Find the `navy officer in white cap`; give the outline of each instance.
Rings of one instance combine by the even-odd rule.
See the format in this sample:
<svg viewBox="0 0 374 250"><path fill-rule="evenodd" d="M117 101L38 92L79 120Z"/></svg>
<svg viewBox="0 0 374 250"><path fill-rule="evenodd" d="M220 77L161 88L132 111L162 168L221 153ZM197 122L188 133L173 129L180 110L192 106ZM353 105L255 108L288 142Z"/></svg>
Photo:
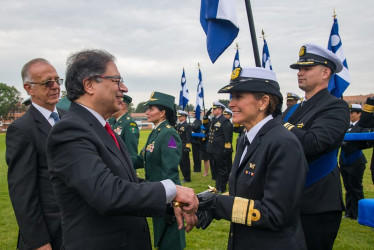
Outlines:
<svg viewBox="0 0 374 250"><path fill-rule="evenodd" d="M346 191L345 198L346 209L344 218L348 218L357 220L358 216L358 204L359 200L364 199L364 195L362 183L366 164L367 162L366 157L361 150L369 147L367 141L360 141L344 141L341 147L341 151L339 159L339 164L344 186ZM350 126L347 133L356 133L369 132L369 128L364 128L359 125L359 121L362 113L362 106L359 104L350 104Z"/></svg>
<svg viewBox="0 0 374 250"><path fill-rule="evenodd" d="M300 220L300 206L307 168L307 163L301 145L296 136L284 127L280 117L283 100L274 72L263 68L237 68L233 73L231 83L220 89L218 93L232 93L232 98L229 105L233 113L232 119L234 123L243 124L247 132L240 138L235 157L229 181L229 195L218 195L207 192L198 194L199 203L197 228L206 228L213 219L225 219L231 222L228 245L228 249L306 249L305 239Z"/></svg>
<svg viewBox="0 0 374 250"><path fill-rule="evenodd" d="M292 92L288 92L286 97L286 104L287 108L288 108L296 104L297 104L297 103L301 98L296 94Z"/></svg>
<svg viewBox="0 0 374 250"><path fill-rule="evenodd" d="M188 116L188 113L182 110L178 110L177 116L179 121L179 122L176 129L181 139L182 143L182 153L180 161L180 167L183 177L182 183L183 182L191 182L191 175L190 162L189 153L191 150L191 136L192 130L191 126L186 120Z"/></svg>
<svg viewBox="0 0 374 250"><path fill-rule="evenodd" d="M211 121L209 130L209 134L207 146L207 151L209 154L209 160L211 169L212 179L216 180L216 187L218 191L222 192L226 192L226 185L228 180L229 174L229 170L227 164L225 164L227 158L232 157L232 149L231 145L232 141L232 124L228 119L223 116L223 112L226 108L221 102L215 101L212 107L212 113L214 116Z"/></svg>
<svg viewBox="0 0 374 250"><path fill-rule="evenodd" d="M338 57L329 50L313 44L305 44L300 48L298 61L289 66L293 69L297 69L298 87L305 92L305 100L298 108L283 114L284 126L296 135L303 147L309 167L304 190L301 208L301 220L306 238L308 249L332 249L340 224L344 207L343 203L339 169L337 165L337 151L343 140L345 133L349 126L349 108L346 102L329 94L327 87L332 74L340 72L343 66Z"/></svg>

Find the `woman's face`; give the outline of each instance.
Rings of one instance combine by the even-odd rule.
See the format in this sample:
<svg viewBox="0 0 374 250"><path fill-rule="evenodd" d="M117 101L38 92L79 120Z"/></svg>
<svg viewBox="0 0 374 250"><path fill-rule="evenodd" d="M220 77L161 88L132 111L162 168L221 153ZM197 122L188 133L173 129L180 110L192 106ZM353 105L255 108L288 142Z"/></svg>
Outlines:
<svg viewBox="0 0 374 250"><path fill-rule="evenodd" d="M233 114L232 118L232 122L244 125L248 129L249 129L258 123L259 119L263 119L264 111L260 111L260 106L261 108L263 103L261 99L257 101L252 93L240 92L232 92L232 98L229 104L229 108L232 110Z"/></svg>
<svg viewBox="0 0 374 250"><path fill-rule="evenodd" d="M157 124L164 120L165 120L165 111L160 111L157 106L150 105L147 110L146 113L148 119L147 121L152 123Z"/></svg>

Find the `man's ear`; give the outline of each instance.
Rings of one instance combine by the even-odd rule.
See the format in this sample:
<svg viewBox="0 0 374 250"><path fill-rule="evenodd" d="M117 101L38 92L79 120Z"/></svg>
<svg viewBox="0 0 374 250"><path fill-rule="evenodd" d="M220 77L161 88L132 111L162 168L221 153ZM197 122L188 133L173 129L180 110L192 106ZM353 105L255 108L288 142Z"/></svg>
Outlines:
<svg viewBox="0 0 374 250"><path fill-rule="evenodd" d="M331 69L327 67L323 67L322 72L323 76L322 74L323 79L329 79L331 77L332 73Z"/></svg>
<svg viewBox="0 0 374 250"><path fill-rule="evenodd" d="M32 96L32 91L33 93L32 88L32 87L30 83L24 83L24 85L23 86L27 93L31 96Z"/></svg>
<svg viewBox="0 0 374 250"><path fill-rule="evenodd" d="M88 77L89 78L85 78L82 83L83 85L83 89L84 87L85 92L91 95L94 94L95 90L94 85L94 80L92 78Z"/></svg>

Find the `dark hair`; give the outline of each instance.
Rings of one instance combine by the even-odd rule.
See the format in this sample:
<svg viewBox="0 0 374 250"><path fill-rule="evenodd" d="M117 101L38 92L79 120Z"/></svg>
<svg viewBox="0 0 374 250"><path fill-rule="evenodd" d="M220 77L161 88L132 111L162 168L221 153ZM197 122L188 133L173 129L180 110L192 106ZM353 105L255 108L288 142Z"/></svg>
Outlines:
<svg viewBox="0 0 374 250"><path fill-rule="evenodd" d="M115 57L109 53L103 50L84 50L75 53L69 56L67 60L66 78L65 83L67 94L67 98L71 101L75 100L86 93L83 86L83 80L94 76L103 74L106 70L108 62L115 61ZM98 78L94 80L99 81Z"/></svg>
<svg viewBox="0 0 374 250"><path fill-rule="evenodd" d="M21 71L21 75L22 79L23 82L32 81L32 79L29 79L29 70L32 65L37 63L41 63L48 64L50 65L49 61L45 60L47 59L39 58L35 58L26 63L23 67Z"/></svg>
<svg viewBox="0 0 374 250"><path fill-rule="evenodd" d="M162 105L152 105L150 106L154 106L156 107L161 111L165 110L166 118L171 126L175 126L177 119L175 111L174 111L167 107Z"/></svg>
<svg viewBox="0 0 374 250"><path fill-rule="evenodd" d="M266 115L270 115L270 114L274 117L281 114L282 103L284 103L276 96L271 94L265 93L252 93L256 100L260 100L263 96L268 95L269 97L269 104L266 109L265 112Z"/></svg>

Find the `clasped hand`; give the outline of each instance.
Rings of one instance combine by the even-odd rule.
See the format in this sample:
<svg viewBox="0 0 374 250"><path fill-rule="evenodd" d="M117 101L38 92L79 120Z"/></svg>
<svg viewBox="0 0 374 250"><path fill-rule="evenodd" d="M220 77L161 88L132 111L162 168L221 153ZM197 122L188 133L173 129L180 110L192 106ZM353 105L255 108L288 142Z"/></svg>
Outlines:
<svg viewBox="0 0 374 250"><path fill-rule="evenodd" d="M214 218L214 209L216 208L217 198L217 194L209 191L205 191L203 192L198 194L197 196L199 201L199 205L197 215L198 221L196 225L196 228L206 229L210 224Z"/></svg>

